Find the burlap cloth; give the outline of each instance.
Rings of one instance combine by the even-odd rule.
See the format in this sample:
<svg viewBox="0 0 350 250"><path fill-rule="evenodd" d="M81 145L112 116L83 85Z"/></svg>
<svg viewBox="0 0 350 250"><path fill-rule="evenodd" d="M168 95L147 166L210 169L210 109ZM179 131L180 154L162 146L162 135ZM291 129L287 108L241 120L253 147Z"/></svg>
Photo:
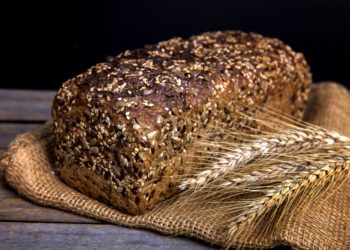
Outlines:
<svg viewBox="0 0 350 250"><path fill-rule="evenodd" d="M11 143L2 163L5 178L8 183L22 195L36 203L69 211L82 215L124 226L151 229L167 234L192 236L214 244L225 245L223 234L227 228L224 217L218 216L212 213L200 218L196 217L190 212L202 208L189 206L179 210L169 210L169 203L164 203L144 215L132 216L122 213L84 195L70 188L61 182L53 173L51 166L52 153L51 126L49 122L41 129L20 135ZM252 232L251 236L243 242L238 238L230 242L233 246L238 244L256 248L262 248L280 245L289 245L295 248L308 249L350 249L350 182L347 182L324 202L320 205L315 202L302 213L284 224L283 229L272 233L266 237L259 236L259 232ZM305 116L305 120L331 130L336 130L350 137L350 93L343 87L333 83L323 83L314 86Z"/></svg>

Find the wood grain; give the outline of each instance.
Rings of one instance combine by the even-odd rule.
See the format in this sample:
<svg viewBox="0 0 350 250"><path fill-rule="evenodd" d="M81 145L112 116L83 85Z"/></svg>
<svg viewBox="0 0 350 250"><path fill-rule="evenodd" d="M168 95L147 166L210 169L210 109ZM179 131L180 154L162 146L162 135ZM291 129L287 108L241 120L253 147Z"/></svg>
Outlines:
<svg viewBox="0 0 350 250"><path fill-rule="evenodd" d="M38 121L42 122L47 120L50 116L51 103L56 92L54 91L13 90L0 89L0 121L14 122L21 121L33 122Z"/></svg>
<svg viewBox="0 0 350 250"><path fill-rule="evenodd" d="M195 240L182 237L174 237L162 235L154 232L148 231L121 227L113 225L60 224L54 223L24 223L0 222L0 249L127 249L142 249L146 250L157 249L178 249L187 250L191 249L195 250L212 249L209 245Z"/></svg>
<svg viewBox="0 0 350 250"><path fill-rule="evenodd" d="M103 223L96 220L66 212L53 208L45 207L35 204L23 198L6 184L0 180L0 221L10 221L33 222L48 222L71 223Z"/></svg>
<svg viewBox="0 0 350 250"><path fill-rule="evenodd" d="M0 221L11 221L34 222L48 222L71 223L105 223L100 221L80 216L60 210L53 208L46 207L32 203L32 202L20 196L16 191L6 184L4 178L3 179L1 168L0 170ZM5 150L0 150L0 158L4 151Z"/></svg>

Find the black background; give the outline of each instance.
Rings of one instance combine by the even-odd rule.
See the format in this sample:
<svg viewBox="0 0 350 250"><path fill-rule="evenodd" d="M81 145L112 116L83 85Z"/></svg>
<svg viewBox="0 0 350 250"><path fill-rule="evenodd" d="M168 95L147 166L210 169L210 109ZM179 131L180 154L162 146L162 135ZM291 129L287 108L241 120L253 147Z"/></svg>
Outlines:
<svg viewBox="0 0 350 250"><path fill-rule="evenodd" d="M105 61L107 56L112 56L126 49L131 49L177 36L186 37L206 31L217 30L233 30L254 31L270 37L277 37L290 45L295 50L303 52L312 69L314 81L333 80L350 86L349 58L350 42L348 34L350 30L350 1L300 0L277 0L201 1L181 0L171 1L167 0L147 1L75 1L45 1L48 3L23 3L12 1L10 5L1 7L1 51L2 65L0 87L7 88L46 89L56 89L67 79L72 77L99 62Z"/></svg>

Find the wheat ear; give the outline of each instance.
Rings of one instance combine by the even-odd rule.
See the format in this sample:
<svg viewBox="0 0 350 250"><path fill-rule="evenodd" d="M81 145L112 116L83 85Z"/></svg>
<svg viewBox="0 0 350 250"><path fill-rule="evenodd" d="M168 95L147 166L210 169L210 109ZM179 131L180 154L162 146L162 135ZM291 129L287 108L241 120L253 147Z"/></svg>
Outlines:
<svg viewBox="0 0 350 250"><path fill-rule="evenodd" d="M203 146L208 146L208 145L219 148L221 147L227 150L225 153L221 153L219 160L212 163L208 168L204 169L195 174L193 178L188 178L180 183L179 188L181 190L196 186L202 186L210 180L215 179L220 175L226 173L242 166L255 158L259 157L260 160L272 155L273 154L286 154L317 147L324 144L328 145L336 143L342 143L350 141L347 137L340 135L336 132L329 132L322 129L313 129L315 130L303 131L294 131L290 130L274 136L263 137L247 144L241 145L241 147L229 149L230 144L226 142L202 142ZM206 154L212 154L212 152L203 152Z"/></svg>
<svg viewBox="0 0 350 250"><path fill-rule="evenodd" d="M276 187L264 191L264 195L252 201L243 208L241 212L231 219L228 233L228 237L232 239L237 237L244 238L248 236L258 225L260 220L269 214L272 216L267 220L270 224L264 226L265 228L260 234L269 233L273 233L274 228L279 227L278 223L284 222L290 220L282 217L287 215L291 219L296 211L302 212L296 208L301 207L304 209L313 201L316 196L319 200L321 194L326 194L325 189L327 182L333 187L337 184L349 179L350 175L350 158L339 158L335 161L330 161L325 166L325 161L319 163L321 167L314 166L309 172L309 174L300 174L297 178L284 180ZM277 208L281 211L278 218L276 212ZM302 206L297 206L298 203L302 203ZM270 223L274 220L276 223Z"/></svg>

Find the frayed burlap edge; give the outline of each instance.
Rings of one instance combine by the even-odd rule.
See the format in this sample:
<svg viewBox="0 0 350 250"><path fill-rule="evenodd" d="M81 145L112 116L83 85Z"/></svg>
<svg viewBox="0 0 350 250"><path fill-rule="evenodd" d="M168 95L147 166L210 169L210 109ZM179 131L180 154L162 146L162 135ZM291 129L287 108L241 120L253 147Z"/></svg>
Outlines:
<svg viewBox="0 0 350 250"><path fill-rule="evenodd" d="M51 125L50 121L41 128L18 136L10 145L2 162L6 181L23 196L38 204L54 207L93 218L124 226L151 229L165 234L190 236L212 243L210 244L227 245L223 236L227 229L225 218L221 218L214 214L209 214L204 218L196 218L187 211L193 211L201 207L188 206L180 210L169 209L171 204L166 202L158 206L144 215L133 216L122 213L80 193L62 183L54 174L51 167L51 160L53 156L51 132ZM348 191L350 187L350 183L345 183L340 189L320 205L316 203L307 208L306 212L287 223L282 231L273 233L268 237L260 238L258 233L244 240L238 238L229 243L234 246L239 245L256 248L266 248L281 245L290 245L296 248L305 249L350 249L350 195ZM348 124L350 120L350 100L349 93L341 86L334 84L322 84L314 86L312 96L306 114L306 120L329 129L336 130L345 134L350 135L350 128L343 126Z"/></svg>

